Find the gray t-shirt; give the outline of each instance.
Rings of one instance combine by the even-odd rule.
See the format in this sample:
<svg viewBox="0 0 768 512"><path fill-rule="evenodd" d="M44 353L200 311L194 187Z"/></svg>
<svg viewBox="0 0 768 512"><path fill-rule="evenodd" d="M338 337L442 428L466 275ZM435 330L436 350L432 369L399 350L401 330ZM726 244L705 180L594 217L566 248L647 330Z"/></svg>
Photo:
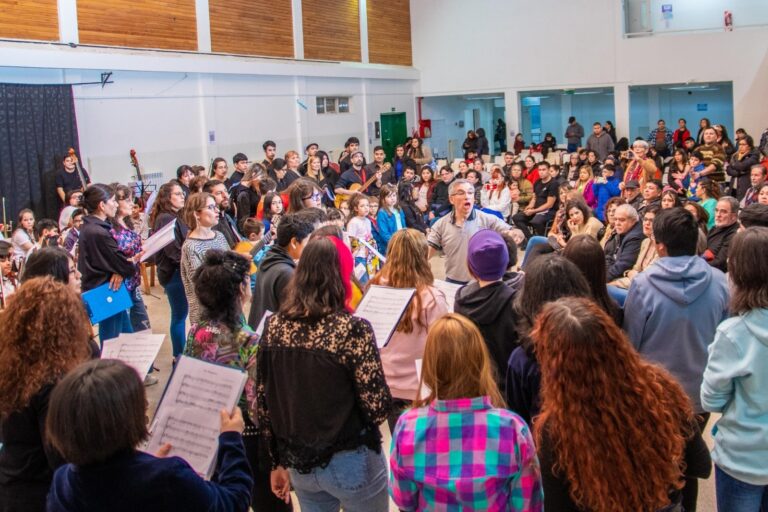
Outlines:
<svg viewBox="0 0 768 512"><path fill-rule="evenodd" d="M454 212L449 213L437 221L433 226L428 236L428 242L430 246L443 252L446 258L446 277L455 281L468 282L472 280L467 265L468 240L477 232L482 229L491 229L500 233L514 229L495 215L485 213L474 207L471 213L462 226L457 226L454 222Z"/></svg>

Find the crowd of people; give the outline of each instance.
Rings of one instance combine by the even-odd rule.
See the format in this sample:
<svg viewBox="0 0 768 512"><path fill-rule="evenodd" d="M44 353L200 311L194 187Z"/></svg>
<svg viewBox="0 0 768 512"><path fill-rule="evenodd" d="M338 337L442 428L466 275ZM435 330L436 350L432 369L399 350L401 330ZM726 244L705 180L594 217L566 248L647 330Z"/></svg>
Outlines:
<svg viewBox="0 0 768 512"><path fill-rule="evenodd" d="M758 145L741 129L732 144L724 128L704 120L695 139L682 119L671 133L662 120L646 139L618 142L613 127L595 123L585 146L583 129L573 117L566 130L567 147L563 152L551 134L524 153L520 136L498 166L484 161L490 147L482 129L468 135L461 162L438 166L421 138L408 138L388 161L383 147L374 147L368 164L355 136L348 139L336 163L316 143L278 158L276 144L266 140L262 162L251 162L246 155L214 159L210 168L185 164L149 198L126 184L97 184L67 156L62 161L61 218L36 220L33 211L21 210L11 240L0 240L1 296L0 395L0 511L173 510L292 511L291 491L304 511L386 511L391 499L400 510L696 511L698 483L715 469L719 511L768 510L768 273L768 129ZM183 459L139 450L147 434L145 386L158 382L115 360L99 360L101 344L122 334L152 329L140 288L145 265L154 265L169 305L171 352L244 370L248 379L236 409L222 412L216 473L211 481L202 480ZM377 341L371 323L353 314L370 285L415 290L390 339ZM96 342L80 294L104 285L129 291L131 307L99 322ZM147 237L172 224L173 240L147 260L142 244ZM443 256L446 280L458 291L450 298L435 278L430 259ZM710 453L702 438L713 412L721 414L713 429L715 449ZM393 434L388 463L382 445L382 428Z"/></svg>

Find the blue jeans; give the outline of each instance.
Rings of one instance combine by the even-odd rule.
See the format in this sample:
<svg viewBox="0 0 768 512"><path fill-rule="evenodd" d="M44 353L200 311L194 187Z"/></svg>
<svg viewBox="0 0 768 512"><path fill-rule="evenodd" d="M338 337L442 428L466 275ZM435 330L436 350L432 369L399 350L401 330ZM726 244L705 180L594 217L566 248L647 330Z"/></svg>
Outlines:
<svg viewBox="0 0 768 512"><path fill-rule="evenodd" d="M101 346L103 346L103 342L112 339L116 338L122 333L132 333L133 331L127 310L103 320L98 324L99 328L99 337Z"/></svg>
<svg viewBox="0 0 768 512"><path fill-rule="evenodd" d="M186 339L185 332L185 325L188 312L188 305L186 295L178 268L164 287L165 292L168 298L171 310L170 331L174 358L183 353Z"/></svg>
<svg viewBox="0 0 768 512"><path fill-rule="evenodd" d="M752 485L732 477L715 465L716 489L717 508L719 512L768 512L768 486Z"/></svg>
<svg viewBox="0 0 768 512"><path fill-rule="evenodd" d="M523 260L521 267L524 267L530 252L535 246L543 244L548 244L549 242L547 237L541 236L532 236L528 241L526 247Z"/></svg>
<svg viewBox="0 0 768 512"><path fill-rule="evenodd" d="M130 292L131 298L133 302L133 305L129 311L130 322L134 333L150 329L151 329L150 321L143 300L140 288L137 286L134 290Z"/></svg>
<svg viewBox="0 0 768 512"><path fill-rule="evenodd" d="M609 296L613 298L619 305L619 306L623 308L626 299L628 294L628 289L620 288L612 285L608 285L607 289Z"/></svg>
<svg viewBox="0 0 768 512"><path fill-rule="evenodd" d="M574 143L568 143L567 146L567 153L571 153L576 152L576 151L578 148L578 144Z"/></svg>
<svg viewBox="0 0 768 512"><path fill-rule="evenodd" d="M388 473L383 452L378 454L363 445L356 449L336 453L325 468L317 466L308 474L301 474L293 469L289 469L292 484L297 495L302 512L337 512L342 508L347 512L387 512L389 507L388 488Z"/></svg>

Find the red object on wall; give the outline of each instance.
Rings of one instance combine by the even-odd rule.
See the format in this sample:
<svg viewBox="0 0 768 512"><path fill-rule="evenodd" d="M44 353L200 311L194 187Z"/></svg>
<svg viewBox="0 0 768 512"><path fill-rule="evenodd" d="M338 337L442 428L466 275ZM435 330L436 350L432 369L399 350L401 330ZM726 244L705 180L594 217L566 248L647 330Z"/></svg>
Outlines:
<svg viewBox="0 0 768 512"><path fill-rule="evenodd" d="M419 137L424 138L431 138L431 119L419 119Z"/></svg>

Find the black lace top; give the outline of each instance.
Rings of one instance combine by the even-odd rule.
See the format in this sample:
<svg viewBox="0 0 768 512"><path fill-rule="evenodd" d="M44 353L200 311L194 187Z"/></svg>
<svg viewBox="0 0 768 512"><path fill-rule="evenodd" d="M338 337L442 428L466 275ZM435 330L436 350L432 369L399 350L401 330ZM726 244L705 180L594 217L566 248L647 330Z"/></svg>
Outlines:
<svg viewBox="0 0 768 512"><path fill-rule="evenodd" d="M264 330L257 358L256 407L260 434L268 438L273 467L279 465L307 473L317 466L325 466L335 453L365 445L378 452L381 448L381 437L378 427L390 411L391 397L384 375L372 328L368 322L343 311L329 315L317 321L289 320L278 314L270 317Z"/></svg>

